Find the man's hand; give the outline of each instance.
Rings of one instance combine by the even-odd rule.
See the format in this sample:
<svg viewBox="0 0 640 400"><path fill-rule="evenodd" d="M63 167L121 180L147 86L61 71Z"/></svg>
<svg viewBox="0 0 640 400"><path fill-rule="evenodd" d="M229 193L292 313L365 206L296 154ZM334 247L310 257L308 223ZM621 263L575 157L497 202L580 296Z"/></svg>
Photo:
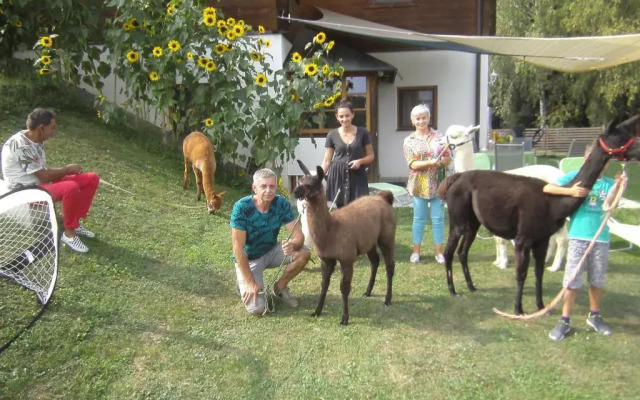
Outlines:
<svg viewBox="0 0 640 400"><path fill-rule="evenodd" d="M581 182L576 182L570 189L572 198L573 197L580 197L584 198L585 197L589 194L590 190L590 189L585 188L578 185L581 185Z"/></svg>
<svg viewBox="0 0 640 400"><path fill-rule="evenodd" d="M257 306L258 294L260 290L259 286L254 282L244 282L244 292L242 296L243 302L245 306L249 304L252 299L254 306Z"/></svg>
<svg viewBox="0 0 640 400"><path fill-rule="evenodd" d="M295 252L293 244L290 240L286 240L282 241L282 249L285 256L290 256Z"/></svg>
<svg viewBox="0 0 640 400"><path fill-rule="evenodd" d="M77 164L70 164L66 166L67 171L69 175L74 174L78 174L82 173L82 169L81 165Z"/></svg>

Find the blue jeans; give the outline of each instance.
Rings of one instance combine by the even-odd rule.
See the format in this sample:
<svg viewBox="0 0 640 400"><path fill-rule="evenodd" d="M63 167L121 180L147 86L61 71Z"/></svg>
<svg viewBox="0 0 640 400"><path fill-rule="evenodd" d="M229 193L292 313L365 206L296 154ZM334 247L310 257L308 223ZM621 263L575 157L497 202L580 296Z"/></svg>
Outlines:
<svg viewBox="0 0 640 400"><path fill-rule="evenodd" d="M429 199L418 197L413 197L414 215L412 229L412 239L414 244L421 244L422 242L423 235L430 209L430 216L432 227L434 244L441 245L444 239L444 217L442 201L439 197L436 197Z"/></svg>

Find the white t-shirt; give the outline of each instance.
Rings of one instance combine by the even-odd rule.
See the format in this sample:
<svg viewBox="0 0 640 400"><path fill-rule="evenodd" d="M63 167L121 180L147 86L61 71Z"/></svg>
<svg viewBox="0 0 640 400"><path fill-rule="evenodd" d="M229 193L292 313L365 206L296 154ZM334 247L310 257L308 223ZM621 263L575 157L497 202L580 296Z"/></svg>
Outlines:
<svg viewBox="0 0 640 400"><path fill-rule="evenodd" d="M4 179L9 189L12 190L20 186L32 186L41 183L34 173L47 167L43 145L30 140L26 135L27 131L23 130L10 137L5 143L2 148L2 171Z"/></svg>

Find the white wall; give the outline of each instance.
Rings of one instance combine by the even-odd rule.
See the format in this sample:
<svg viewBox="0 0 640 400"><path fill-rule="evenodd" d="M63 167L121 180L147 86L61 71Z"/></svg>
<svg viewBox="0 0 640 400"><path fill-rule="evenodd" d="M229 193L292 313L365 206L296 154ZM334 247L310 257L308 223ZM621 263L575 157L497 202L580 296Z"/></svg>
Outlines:
<svg viewBox="0 0 640 400"><path fill-rule="evenodd" d="M447 127L454 124L469 125L475 123L476 113L476 77L476 58L475 54L438 50L436 51L422 51L379 53L371 53L371 55L396 67L398 71L394 84L380 83L379 87L378 146L378 160L381 181L404 181L410 173L402 154L403 139L412 131L397 131L397 89L402 87L423 86L437 86L437 114L438 130L445 132Z"/></svg>

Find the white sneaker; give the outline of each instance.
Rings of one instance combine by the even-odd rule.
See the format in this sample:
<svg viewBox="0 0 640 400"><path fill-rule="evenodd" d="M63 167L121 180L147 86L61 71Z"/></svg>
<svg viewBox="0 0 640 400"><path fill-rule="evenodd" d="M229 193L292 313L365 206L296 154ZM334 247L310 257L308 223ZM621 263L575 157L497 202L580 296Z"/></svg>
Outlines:
<svg viewBox="0 0 640 400"><path fill-rule="evenodd" d="M78 236L72 237L74 238L69 238L63 233L61 237L61 241L66 244L69 248L77 252L83 253L87 253L89 250L87 246L82 242Z"/></svg>
<svg viewBox="0 0 640 400"><path fill-rule="evenodd" d="M444 254L436 254L435 257L436 262L440 264L444 264L445 263L445 259L443 255Z"/></svg>
<svg viewBox="0 0 640 400"><path fill-rule="evenodd" d="M95 233L94 233L90 231L82 225L79 225L79 227L75 229L75 233L78 235L80 235L89 238L95 238Z"/></svg>
<svg viewBox="0 0 640 400"><path fill-rule="evenodd" d="M410 257L410 262L413 263L419 263L420 259L420 254L418 253L412 253Z"/></svg>

